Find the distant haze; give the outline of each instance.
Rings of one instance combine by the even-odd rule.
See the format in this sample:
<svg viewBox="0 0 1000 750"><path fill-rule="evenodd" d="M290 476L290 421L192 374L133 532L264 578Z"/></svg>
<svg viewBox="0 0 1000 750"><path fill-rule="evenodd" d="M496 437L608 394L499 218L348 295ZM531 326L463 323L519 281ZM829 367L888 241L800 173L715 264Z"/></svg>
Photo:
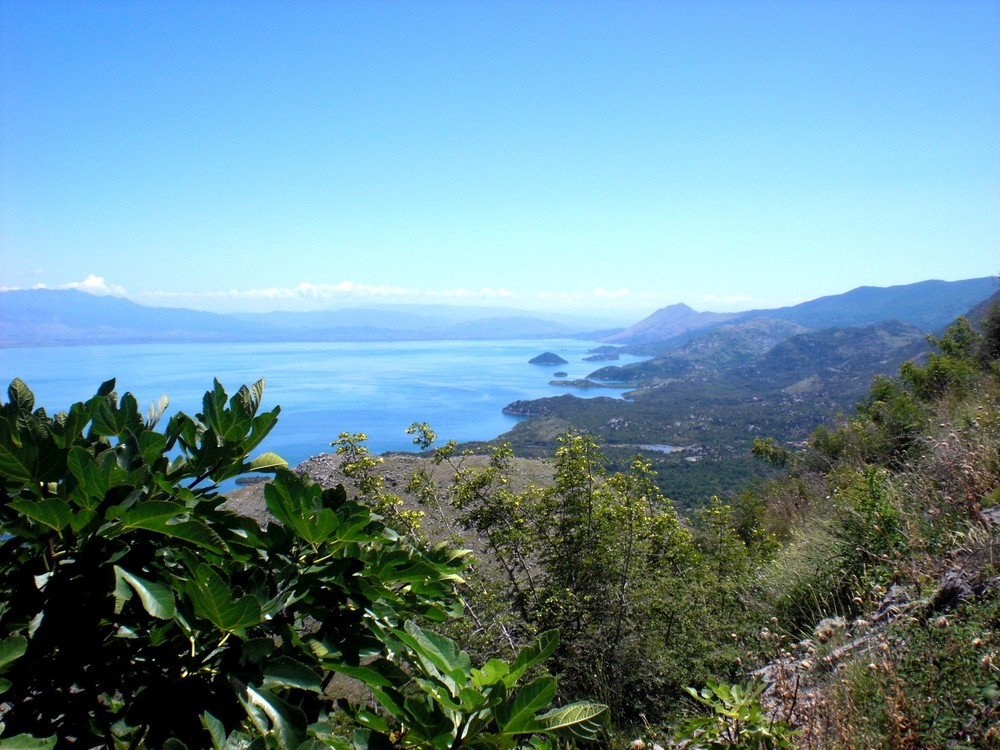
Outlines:
<svg viewBox="0 0 1000 750"><path fill-rule="evenodd" d="M708 331L725 323L767 318L793 322L812 329L862 325L887 320L903 321L927 331L936 331L997 291L999 281L992 276L953 282L934 280L887 288L864 287L787 307L728 313L698 312L679 302L622 325L616 322L623 311L595 308L587 316L468 305L387 305L317 311L225 314L144 306L116 296L90 294L74 289L37 289L0 292L0 346L57 345L99 343L139 343L399 341L573 338L639 346Z"/></svg>

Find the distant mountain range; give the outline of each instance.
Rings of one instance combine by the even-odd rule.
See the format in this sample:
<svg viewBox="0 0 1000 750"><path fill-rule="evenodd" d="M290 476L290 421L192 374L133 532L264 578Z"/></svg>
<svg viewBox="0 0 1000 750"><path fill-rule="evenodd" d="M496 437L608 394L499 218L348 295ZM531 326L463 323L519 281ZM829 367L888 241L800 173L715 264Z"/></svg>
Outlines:
<svg viewBox="0 0 1000 750"><path fill-rule="evenodd" d="M20 290L0 292L0 346L136 343L147 342L201 343L222 342L334 341L545 338L576 337L629 346L631 352L655 355L682 345L720 327L736 325L763 318L786 323L780 335L834 327L859 326L895 319L926 331L937 331L996 291L997 279L987 277L954 282L934 281L884 288L866 287L784 308L730 313L698 312L683 304L671 305L624 329L602 325L599 310L587 317L527 312L513 309L436 305L383 306L310 312L278 312L262 314L218 314L183 309L146 307L122 298L90 295L76 290ZM779 335L772 325L769 336Z"/></svg>
<svg viewBox="0 0 1000 750"><path fill-rule="evenodd" d="M637 346L667 342L667 348L680 345L710 328L760 318L788 321L811 329L862 326L890 320L905 322L927 332L938 331L999 290L996 276L950 282L933 280L891 287L860 287L843 294L822 297L793 306L774 309L762 309L730 314L697 312L682 303L663 308L628 328L602 338L604 342ZM636 353L658 353L639 349Z"/></svg>
<svg viewBox="0 0 1000 750"><path fill-rule="evenodd" d="M595 339L613 331L602 328L598 316L545 316L512 309L435 305L391 306L308 312L277 312L262 314L219 314L182 309L146 307L121 298L92 295L75 290L36 289L0 292L0 346L63 345L163 342L182 343L325 341L482 340L487 339L585 337Z"/></svg>

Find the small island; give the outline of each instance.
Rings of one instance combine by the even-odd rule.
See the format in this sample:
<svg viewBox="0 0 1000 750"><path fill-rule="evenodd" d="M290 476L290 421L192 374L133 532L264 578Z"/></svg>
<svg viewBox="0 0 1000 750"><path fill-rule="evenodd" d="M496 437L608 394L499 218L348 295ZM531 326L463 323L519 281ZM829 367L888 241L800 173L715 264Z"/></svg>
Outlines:
<svg viewBox="0 0 1000 750"><path fill-rule="evenodd" d="M529 360L529 364L544 365L548 366L553 365L569 364L567 363L569 362L553 352L546 352Z"/></svg>
<svg viewBox="0 0 1000 750"><path fill-rule="evenodd" d="M568 375L568 373L564 371L558 371L554 373L553 372L553 377L558 378L566 378Z"/></svg>

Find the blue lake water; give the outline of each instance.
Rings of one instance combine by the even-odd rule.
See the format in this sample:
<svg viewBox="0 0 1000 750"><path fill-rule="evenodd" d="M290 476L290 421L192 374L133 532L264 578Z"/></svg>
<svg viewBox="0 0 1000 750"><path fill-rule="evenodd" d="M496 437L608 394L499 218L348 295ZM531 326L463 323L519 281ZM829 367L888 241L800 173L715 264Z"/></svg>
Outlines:
<svg viewBox="0 0 1000 750"><path fill-rule="evenodd" d="M281 405L279 422L261 449L274 451L294 465L311 456L332 450L329 444L342 432L365 433L372 452L415 449L405 431L412 422L427 422L442 440L470 441L492 438L510 429L518 420L500 412L511 401L572 393L582 397L605 396L620 397L622 391L604 388L583 390L549 385L555 371L566 371L568 380L582 378L607 363L582 361L595 342L569 340L458 341L359 343L194 344L163 344L0 349L0 377L6 402L6 386L15 376L24 380L36 395L36 404L53 413L92 396L102 381L115 377L119 394L130 391L143 409L166 394L170 400L169 412L180 410L193 414L200 411L202 397L216 376L231 395L243 384L265 378L264 408ZM569 361L565 366L528 365L529 359L549 350ZM623 356L615 365L640 359Z"/></svg>

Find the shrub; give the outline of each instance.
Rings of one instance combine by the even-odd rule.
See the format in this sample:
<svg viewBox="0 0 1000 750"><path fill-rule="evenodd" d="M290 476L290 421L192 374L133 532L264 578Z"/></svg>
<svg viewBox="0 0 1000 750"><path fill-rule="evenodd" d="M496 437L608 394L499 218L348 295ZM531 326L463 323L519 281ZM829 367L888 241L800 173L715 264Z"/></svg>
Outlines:
<svg viewBox="0 0 1000 750"><path fill-rule="evenodd" d="M795 733L784 721L768 717L761 704L760 697L767 686L761 682L728 685L709 680L701 691L689 687L685 689L696 701L709 709L709 714L694 717L683 723L678 733L678 741L689 747L707 750L723 750L730 748L749 750L777 750L794 748L793 737Z"/></svg>
<svg viewBox="0 0 1000 750"><path fill-rule="evenodd" d="M349 710L366 727L353 734L333 731L329 718L335 706L326 692L335 673L357 678L372 689L406 694L424 684L392 662L408 658L415 664L429 658L423 643L437 643L429 633L407 652L397 646L404 633L423 633L409 620L440 621L460 610L454 588L463 567L462 553L442 546L421 550L404 541L365 506L349 499L343 488L326 489L287 470L272 453L247 460L277 421L278 409L258 414L264 382L242 388L230 399L217 381L196 417L175 414L162 433L155 429L165 402L143 419L131 394L118 397L110 380L89 400L51 418L35 405L29 388L15 379L0 410L0 687L6 707L2 730L17 735L0 741L2 747L186 747L298 747L308 740L341 748L383 745L402 735L411 702L381 701L386 713L379 718L364 706ZM248 470L274 472L275 479L266 489L267 507L279 522L263 527L226 509L217 483ZM525 708L511 732L505 723L481 744L527 742L527 730L547 732L549 690L525 699L508 672L503 695ZM456 737L440 721L427 730L431 745L457 747L477 740L478 727L463 719L466 734ZM463 691L452 698L454 711L470 713L485 708ZM601 711L600 707L579 708L569 719L588 720ZM458 665L473 680L471 664Z"/></svg>

